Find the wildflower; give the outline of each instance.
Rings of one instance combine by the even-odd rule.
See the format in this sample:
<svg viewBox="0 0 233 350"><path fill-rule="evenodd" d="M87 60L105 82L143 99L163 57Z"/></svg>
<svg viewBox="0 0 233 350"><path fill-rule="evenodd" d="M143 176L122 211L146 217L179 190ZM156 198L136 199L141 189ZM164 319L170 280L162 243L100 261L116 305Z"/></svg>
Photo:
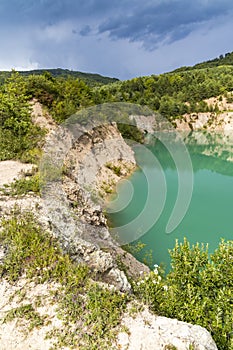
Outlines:
<svg viewBox="0 0 233 350"><path fill-rule="evenodd" d="M163 287L166 292L168 290L168 286L166 285L163 286Z"/></svg>

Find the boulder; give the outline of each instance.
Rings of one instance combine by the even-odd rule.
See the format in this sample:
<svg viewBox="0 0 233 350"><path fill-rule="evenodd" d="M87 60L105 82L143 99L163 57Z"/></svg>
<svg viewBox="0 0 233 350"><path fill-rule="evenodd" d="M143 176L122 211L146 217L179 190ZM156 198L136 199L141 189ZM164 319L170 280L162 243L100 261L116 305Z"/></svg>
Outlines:
<svg viewBox="0 0 233 350"><path fill-rule="evenodd" d="M179 321L176 319L171 319L164 317L154 315L149 312L147 308L134 317L130 316L124 316L123 323L127 328L127 333L123 332L119 333L117 346L123 350L190 350L217 350L217 347L210 334L206 329L200 326Z"/></svg>

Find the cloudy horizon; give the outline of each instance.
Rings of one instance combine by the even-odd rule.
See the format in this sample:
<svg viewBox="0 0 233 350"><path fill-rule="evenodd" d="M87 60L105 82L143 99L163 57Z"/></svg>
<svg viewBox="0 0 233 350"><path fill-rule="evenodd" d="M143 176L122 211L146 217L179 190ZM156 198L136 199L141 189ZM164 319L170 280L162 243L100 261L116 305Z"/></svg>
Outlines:
<svg viewBox="0 0 233 350"><path fill-rule="evenodd" d="M27 0L2 0L0 11L1 20L0 25L1 32L0 43L1 47L0 64L0 70L9 70L13 68L19 70L26 70L44 68L63 68L93 73L125 79L139 76L163 73L185 65L193 65L200 62L217 57L222 54L233 51L230 36L233 30L233 7L229 0L199 0L191 3L186 0L146 0L142 3L137 0L112 1L104 0Z"/></svg>

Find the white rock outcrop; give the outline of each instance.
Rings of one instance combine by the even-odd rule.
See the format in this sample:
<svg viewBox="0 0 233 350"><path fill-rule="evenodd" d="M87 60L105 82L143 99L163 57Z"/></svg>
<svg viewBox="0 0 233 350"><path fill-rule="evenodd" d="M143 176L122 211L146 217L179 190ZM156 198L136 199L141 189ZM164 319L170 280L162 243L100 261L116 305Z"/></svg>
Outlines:
<svg viewBox="0 0 233 350"><path fill-rule="evenodd" d="M171 319L164 317L152 315L147 308L134 317L126 316L123 320L123 324L127 327L128 331L119 333L118 338L118 348L124 350L217 350L217 347L210 334L205 328L176 320L177 319Z"/></svg>

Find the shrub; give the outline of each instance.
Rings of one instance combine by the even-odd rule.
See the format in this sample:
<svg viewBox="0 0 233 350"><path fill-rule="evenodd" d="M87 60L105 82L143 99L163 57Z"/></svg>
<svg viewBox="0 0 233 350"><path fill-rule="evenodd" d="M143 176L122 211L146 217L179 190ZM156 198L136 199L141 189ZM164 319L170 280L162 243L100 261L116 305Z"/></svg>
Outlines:
<svg viewBox="0 0 233 350"><path fill-rule="evenodd" d="M183 243L176 242L175 248L170 252L172 261L172 268L166 277L163 275L158 267L148 275L143 277L134 284L135 293L150 306L153 311L167 317L176 318L180 320L203 326L211 333L217 345L219 350L233 350L233 316L232 309L233 301L232 297L233 293L233 241L226 242L222 240L217 250L208 257L208 247L197 245L191 247L185 238Z"/></svg>

